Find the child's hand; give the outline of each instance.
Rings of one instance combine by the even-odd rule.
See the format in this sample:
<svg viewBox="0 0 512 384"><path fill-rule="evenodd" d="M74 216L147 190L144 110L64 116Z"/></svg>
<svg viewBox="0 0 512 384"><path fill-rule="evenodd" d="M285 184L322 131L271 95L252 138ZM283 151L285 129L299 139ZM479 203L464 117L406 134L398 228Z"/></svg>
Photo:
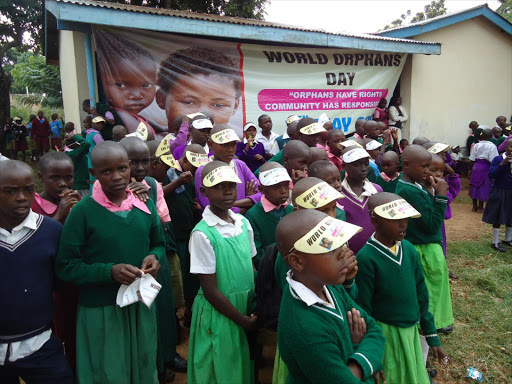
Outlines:
<svg viewBox="0 0 512 384"><path fill-rule="evenodd" d="M507 165L508 164L512 163L512 155L505 157L502 161L500 165L503 166Z"/></svg>
<svg viewBox="0 0 512 384"><path fill-rule="evenodd" d="M447 193L449 188L448 184L445 180L435 177L431 176L430 178L432 186L434 189L436 193L436 195L446 196Z"/></svg>
<svg viewBox="0 0 512 384"><path fill-rule="evenodd" d="M450 360L448 356L444 350L441 346L437 346L435 347L431 347L434 359L438 360L438 362L448 364Z"/></svg>
<svg viewBox="0 0 512 384"><path fill-rule="evenodd" d="M257 193L258 189L256 180L252 179L253 180L249 180L246 184L246 196L251 196Z"/></svg>
<svg viewBox="0 0 512 384"><path fill-rule="evenodd" d="M140 269L132 265L126 264L117 264L113 266L112 265L111 274L112 279L120 283L120 284L129 285L138 277L142 276Z"/></svg>
<svg viewBox="0 0 512 384"><path fill-rule="evenodd" d="M354 308L352 310L347 312L347 316L351 335L351 340L353 344L359 344L362 340L366 334L366 324L364 320L361 316L359 311Z"/></svg>
<svg viewBox="0 0 512 384"><path fill-rule="evenodd" d="M447 164L445 164L445 172L444 170L445 174L446 174L453 175L451 176L455 175L455 172L452 167Z"/></svg>
<svg viewBox="0 0 512 384"><path fill-rule="evenodd" d="M395 128L391 129L391 135L395 142L396 141L398 140L398 128Z"/></svg>
<svg viewBox="0 0 512 384"><path fill-rule="evenodd" d="M56 213L54 219L61 222L66 219L71 209L77 202L81 200L81 198L78 192L70 189L66 189L59 195L61 199Z"/></svg>
<svg viewBox="0 0 512 384"><path fill-rule="evenodd" d="M156 279L161 266L157 258L154 254L150 254L144 258L141 268L144 273L146 273L150 274Z"/></svg>
<svg viewBox="0 0 512 384"><path fill-rule="evenodd" d="M374 384L386 384L386 380L385 375L383 370L376 372L373 374Z"/></svg>
<svg viewBox="0 0 512 384"><path fill-rule="evenodd" d="M138 199L144 202L148 202L146 201L149 200L149 189L145 184L141 182L137 182L135 178L131 178L132 181L127 187Z"/></svg>
<svg viewBox="0 0 512 384"><path fill-rule="evenodd" d="M191 172L187 171L182 173L181 173L178 179L181 184L182 185L187 184L191 184L189 183L193 182L194 178Z"/></svg>
<svg viewBox="0 0 512 384"><path fill-rule="evenodd" d="M306 178L307 176L306 172L301 170L294 170L296 169L292 170L291 175L292 183L294 184L301 179Z"/></svg>
<svg viewBox="0 0 512 384"><path fill-rule="evenodd" d="M251 316L245 316L244 320L241 326L243 327L246 332L250 332L255 330L258 329L258 325L257 323L258 319L256 315L254 314L249 315Z"/></svg>
<svg viewBox="0 0 512 384"><path fill-rule="evenodd" d="M256 154L255 156L254 154L254 158L256 161L260 161L264 160L264 158L261 154Z"/></svg>
<svg viewBox="0 0 512 384"><path fill-rule="evenodd" d="M356 275L358 270L356 257L353 251L351 250L345 245L342 249L343 257L343 259L347 261L348 265L347 266L348 271L346 275L346 280L353 279Z"/></svg>

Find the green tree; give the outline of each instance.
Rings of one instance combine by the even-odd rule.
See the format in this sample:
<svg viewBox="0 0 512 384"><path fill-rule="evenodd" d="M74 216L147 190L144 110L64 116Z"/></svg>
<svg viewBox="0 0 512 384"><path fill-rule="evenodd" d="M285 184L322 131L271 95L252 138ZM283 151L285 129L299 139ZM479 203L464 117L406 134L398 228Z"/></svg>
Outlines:
<svg viewBox="0 0 512 384"><path fill-rule="evenodd" d="M13 50L25 51L30 48L35 51L38 51L41 33L42 8L41 1L35 0L0 0L0 109L0 127L3 127L10 112L10 107L9 92L11 85L11 79L7 71L13 63ZM5 139L2 134L0 138L0 152L5 149Z"/></svg>
<svg viewBox="0 0 512 384"><path fill-rule="evenodd" d="M501 4L499 8L495 11L510 22L512 23L512 0L499 0Z"/></svg>
<svg viewBox="0 0 512 384"><path fill-rule="evenodd" d="M178 10L199 12L208 14L257 19L263 19L265 12L264 8L269 0L106 0L110 2L135 5Z"/></svg>
<svg viewBox="0 0 512 384"><path fill-rule="evenodd" d="M13 81L12 88L19 90L28 88L28 92L39 94L32 96L23 96L22 103L29 105L40 104L44 107L55 107L57 108L62 106L62 96L59 66L47 65L44 56L38 55L31 52L26 52L18 57L18 63L12 68L11 73Z"/></svg>
<svg viewBox="0 0 512 384"><path fill-rule="evenodd" d="M447 9L445 6L445 0L433 0L428 4L424 6L424 12L417 12L416 15L411 18L410 23L416 23L428 19L443 15L447 13ZM411 11L407 9L407 12L391 22L391 25L385 25L384 30L401 26L407 24L406 21L407 17L411 15ZM505 0L509 2L512 0Z"/></svg>

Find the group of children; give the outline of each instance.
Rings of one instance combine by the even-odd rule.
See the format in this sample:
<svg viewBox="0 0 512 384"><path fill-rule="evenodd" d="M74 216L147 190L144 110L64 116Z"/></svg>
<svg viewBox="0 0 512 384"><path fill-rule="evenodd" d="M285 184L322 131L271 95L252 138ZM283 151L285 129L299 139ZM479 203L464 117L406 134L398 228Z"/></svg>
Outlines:
<svg viewBox="0 0 512 384"><path fill-rule="evenodd" d="M469 160L471 161L470 186L469 194L473 201L473 212L483 212L483 221L493 226L492 248L499 252L507 252L505 246L512 246L512 177L511 173L512 151L512 134L511 127L504 116L497 116L496 125L491 129L486 126L479 125L475 120L468 125L472 132L467 142L470 153ZM505 237L500 242L500 225L505 225Z"/></svg>
<svg viewBox="0 0 512 384"><path fill-rule="evenodd" d="M453 317L445 252L444 220L450 217L449 204L460 190L460 181L449 164L448 146L419 137L410 145L376 121L357 121L357 136L349 140L326 119L288 117L286 139L273 134L271 117L263 114L257 124L246 123L243 141L229 125L217 124L211 114L198 112L176 118L174 135L158 140L130 134L116 142L102 139L103 117L88 119L86 139L76 133L73 123L66 124L65 151L45 154L40 161L39 175L45 190L36 194L32 169L19 161L0 161L0 247L4 268L17 271L3 282L5 291L15 291L0 301L5 316L0 339L0 377L9 383L38 377L39 382L73 382L73 375L79 383L160 383L172 381L172 371L187 371L188 383L250 383L255 381L254 361L260 357L257 330L264 326L277 332L278 347L274 367L274 383L369 382L386 378L388 383L429 383L426 364L429 347L437 360L448 362L437 335L450 333ZM185 306L184 326L190 326L188 363L176 354L180 324L176 322L176 308ZM135 303L120 307L120 287L140 284ZM151 286L159 292L153 305L146 305L142 285L151 275L157 282ZM495 171L510 174L511 143ZM41 262L16 266L11 259L23 264L23 254L36 250ZM259 145L264 149L258 153L250 152Z"/></svg>

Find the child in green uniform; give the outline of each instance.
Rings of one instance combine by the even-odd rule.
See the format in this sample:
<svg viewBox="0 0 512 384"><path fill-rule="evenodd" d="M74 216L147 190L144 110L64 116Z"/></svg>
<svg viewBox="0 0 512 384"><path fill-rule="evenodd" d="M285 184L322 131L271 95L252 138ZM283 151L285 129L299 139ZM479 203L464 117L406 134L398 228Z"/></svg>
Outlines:
<svg viewBox="0 0 512 384"><path fill-rule="evenodd" d="M92 196L87 196L74 206L65 223L55 264L57 278L80 286L80 296L77 317L77 379L81 384L98 383L158 383L156 366L157 336L155 305L148 309L141 301L122 308L116 305L116 297L121 284L129 285L144 272L156 277L160 267L159 260L165 256L165 242L162 227L152 200L143 203L127 189L130 178L130 169L127 153L120 144L112 142L97 144L91 153L92 174L98 181L94 186Z"/></svg>
<svg viewBox="0 0 512 384"><path fill-rule="evenodd" d="M187 379L189 384L201 383L252 383L254 378L246 332L256 329L257 317L250 312L254 294L254 280L252 259L256 254L251 225L243 216L234 213L231 209L237 198L237 185L241 180L227 163L214 161L203 167L201 174L202 182L201 193L207 197L210 205L205 208L201 222L195 227L192 233L189 246L191 261L190 271L199 275L201 286L193 305L192 322L189 349L189 366Z"/></svg>
<svg viewBox="0 0 512 384"><path fill-rule="evenodd" d="M254 232L254 241L258 253L255 259L256 268L261 258L264 254L267 247L275 243L275 230L279 221L286 215L293 211L293 206L288 203L291 179L283 166L275 162L268 162L261 167L259 176L260 184L259 188L263 195L260 202L256 203L247 213L246 216L252 227Z"/></svg>
<svg viewBox="0 0 512 384"><path fill-rule="evenodd" d="M66 134L65 139L65 145L64 150L67 155L72 159L74 167L74 180L73 189L76 190L81 197L89 195L90 190L89 180L88 155L91 144L79 134L75 134L75 126L71 121L65 124L65 130Z"/></svg>
<svg viewBox="0 0 512 384"><path fill-rule="evenodd" d="M353 254L345 245L352 235L358 231L359 227L332 218L323 213L310 209L295 211L284 218L278 225L276 234L278 249L291 269L287 276L288 285L283 291L279 318L278 335L278 344L282 358L288 367L289 371L288 383L374 383L372 376L380 370L384 344L382 332L376 323L364 310L359 308L344 290L339 287L345 280Z"/></svg>
<svg viewBox="0 0 512 384"><path fill-rule="evenodd" d="M341 193L330 186L324 181L315 177L307 177L298 181L295 186L292 195L292 199L295 210L309 209L319 211L339 220L345 221L346 218L344 210L339 207L337 200L344 197ZM278 254L275 262L274 275L283 292L288 284L287 279L287 274L290 269L280 253ZM354 257L348 265L348 270L343 286L355 300L357 293L357 289L354 283L354 278L357 273L357 262ZM285 383L288 376L288 369L280 357L279 349L277 348L274 366L273 377L273 383ZM325 162L327 166L331 167L339 178L339 173L334 165L327 160L314 162L313 164Z"/></svg>
<svg viewBox="0 0 512 384"><path fill-rule="evenodd" d="M357 303L379 322L386 339L383 362L387 383L394 384L409 383L426 384L430 382L423 357L421 342L417 324L419 323L428 344L432 349L433 355L441 361L447 357L440 345L433 316L429 311L429 297L422 267L417 252L412 244L404 239L407 230L408 218L420 218L419 212L399 196L395 194L383 192L370 197L369 204L370 215L376 231L357 255L359 271L358 276L358 294Z"/></svg>
<svg viewBox="0 0 512 384"><path fill-rule="evenodd" d="M430 194L423 185L427 178L432 157L426 149L418 145L410 145L402 153L403 166L402 177L396 188L396 194L402 197L420 213L422 217L410 219L407 232L405 238L415 246L424 270L426 284L429 292L429 310L433 315L437 329L446 328L443 332L450 332L453 319L448 270L442 247L442 239L441 228L443 224L448 201L447 193L449 188L445 180L431 177L431 183L434 194Z"/></svg>
<svg viewBox="0 0 512 384"><path fill-rule="evenodd" d="M160 261L161 268L157 280L162 286L155 301L157 320L157 368L159 376L159 381L163 383L170 380L174 374L167 366L171 365L176 356L176 338L175 311L171 279L171 272L168 260L164 257ZM149 197L155 204L157 212L161 222L165 226L170 220L169 211L165 200L161 185L151 176L147 176L150 165L150 153L147 144L141 139L137 137L125 137L119 142L125 149L128 155L130 166L130 176L132 180L130 187L131 191L144 188L147 192Z"/></svg>
<svg viewBox="0 0 512 384"><path fill-rule="evenodd" d="M398 182L401 178L401 174L398 172L399 162L399 155L393 151L389 151L384 153L381 160L382 164L382 171L377 177L376 184L380 185L384 193L385 192L394 193Z"/></svg>

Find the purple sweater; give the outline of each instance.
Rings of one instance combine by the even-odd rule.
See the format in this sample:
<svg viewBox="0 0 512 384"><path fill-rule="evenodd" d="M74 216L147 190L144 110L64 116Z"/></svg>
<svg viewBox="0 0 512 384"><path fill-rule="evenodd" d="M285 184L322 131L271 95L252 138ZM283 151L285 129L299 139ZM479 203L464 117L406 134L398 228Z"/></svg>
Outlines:
<svg viewBox="0 0 512 384"><path fill-rule="evenodd" d="M512 135L509 135L498 147L498 151L500 154L504 152L505 152L506 146L507 146L507 142L512 139Z"/></svg>
<svg viewBox="0 0 512 384"><path fill-rule="evenodd" d="M254 156L258 154L262 155L265 160L265 149L262 143L257 143L252 149L251 147L247 153L245 150L247 144L242 141L237 143L236 156L248 166L250 170L254 173L264 162L258 161L254 159Z"/></svg>
<svg viewBox="0 0 512 384"><path fill-rule="evenodd" d="M342 192L346 197L337 201L343 206L346 213L346 221L352 224L357 225L363 228L363 230L350 239L349 244L350 249L356 254L358 253L360 249L364 246L370 237L375 232L375 228L371 221L368 206L369 197L364 198L363 203L354 198L349 192L342 188ZM372 183L378 192L382 192L382 189L378 184Z"/></svg>
<svg viewBox="0 0 512 384"><path fill-rule="evenodd" d="M452 217L452 213L450 204L460 192L461 190L461 182L459 176L460 175L454 174L456 175L451 175L445 178L448 184L449 188L447 195L448 199L448 202L445 214L445 220L450 218Z"/></svg>
<svg viewBox="0 0 512 384"><path fill-rule="evenodd" d="M260 201L262 195L260 191L255 194L247 197L245 191L247 182L252 180L256 180L256 186L259 187L260 183L244 162L237 159L232 159L235 163L235 171L243 183L237 184L237 200L240 200L249 197L255 204ZM209 201L200 191L201 186L203 185L202 182L201 173L204 166L202 166L197 169L195 176L195 184L196 196L199 203L202 209L209 205ZM237 207L233 207L232 209L235 213L239 213L240 209Z"/></svg>

